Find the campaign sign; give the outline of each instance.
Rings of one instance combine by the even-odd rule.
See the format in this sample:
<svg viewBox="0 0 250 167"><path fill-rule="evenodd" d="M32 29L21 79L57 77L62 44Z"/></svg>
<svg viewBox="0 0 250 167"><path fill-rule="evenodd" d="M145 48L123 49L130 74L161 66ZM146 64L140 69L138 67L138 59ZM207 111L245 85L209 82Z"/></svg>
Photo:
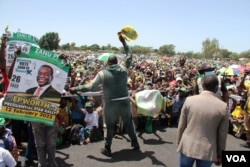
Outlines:
<svg viewBox="0 0 250 167"><path fill-rule="evenodd" d="M223 151L222 154L222 167L250 167L250 151Z"/></svg>
<svg viewBox="0 0 250 167"><path fill-rule="evenodd" d="M63 92L69 70L69 66L61 63L61 60L56 53L42 49L30 45L26 45L21 48L21 53L16 59L14 68L13 73L8 86L7 92L0 106L0 117L3 117L13 119L24 120L34 122L39 122L51 125L53 124L57 113L61 97L62 92Z"/></svg>
<svg viewBox="0 0 250 167"><path fill-rule="evenodd" d="M14 53L17 48L17 47L21 46L28 45L34 46L39 48L38 41L37 43L38 39L37 38L29 34L24 33L20 32L13 32L7 31L6 33L7 39L6 46L7 44L6 53L6 66L9 67L10 67L14 59Z"/></svg>

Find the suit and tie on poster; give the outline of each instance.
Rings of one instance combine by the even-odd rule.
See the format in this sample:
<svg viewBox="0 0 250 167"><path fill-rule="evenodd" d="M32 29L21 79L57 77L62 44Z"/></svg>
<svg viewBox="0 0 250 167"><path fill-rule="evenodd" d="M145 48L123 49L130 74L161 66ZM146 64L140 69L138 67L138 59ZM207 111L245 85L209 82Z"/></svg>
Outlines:
<svg viewBox="0 0 250 167"><path fill-rule="evenodd" d="M69 66L62 65L58 54L54 52L45 50L40 48L29 45L24 45L21 50L21 54L17 57L6 95L2 103L0 110L0 117L6 117L12 119L24 120L28 121L46 123L44 124L52 125L55 119L56 115L59 105L61 97L61 93L63 92L69 70Z"/></svg>

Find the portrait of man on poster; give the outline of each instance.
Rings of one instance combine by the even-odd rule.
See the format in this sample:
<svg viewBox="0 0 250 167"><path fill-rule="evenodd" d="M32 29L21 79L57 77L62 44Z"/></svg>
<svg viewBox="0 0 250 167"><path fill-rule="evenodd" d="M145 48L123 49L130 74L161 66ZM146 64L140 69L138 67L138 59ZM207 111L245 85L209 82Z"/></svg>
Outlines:
<svg viewBox="0 0 250 167"><path fill-rule="evenodd" d="M31 94L34 96L36 96L42 99L43 98L59 98L61 97L61 93L56 90L56 89L52 87L51 83L53 79L53 75L54 71L52 67L46 64L43 64L39 69L37 75L36 80L39 86L31 88L27 90L26 89L26 93Z"/></svg>

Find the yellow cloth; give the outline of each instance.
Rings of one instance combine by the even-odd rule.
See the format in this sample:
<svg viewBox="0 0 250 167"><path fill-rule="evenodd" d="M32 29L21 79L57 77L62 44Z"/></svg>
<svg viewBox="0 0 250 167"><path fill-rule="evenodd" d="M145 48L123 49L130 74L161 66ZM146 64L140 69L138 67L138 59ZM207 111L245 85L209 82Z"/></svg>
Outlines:
<svg viewBox="0 0 250 167"><path fill-rule="evenodd" d="M233 118L240 119L238 118L243 118L244 114L244 110L243 110L240 108L242 107L237 105L231 114Z"/></svg>
<svg viewBox="0 0 250 167"><path fill-rule="evenodd" d="M123 38L127 41L129 41L136 40L138 36L137 32L136 32L132 26L128 25L124 27L118 32L118 35L122 35Z"/></svg>
<svg viewBox="0 0 250 167"><path fill-rule="evenodd" d="M237 105L231 114L231 116L235 119L243 119L244 117L244 110L241 109L241 106ZM233 123L233 130L235 133L239 133L239 135L245 132L244 127L243 129L243 124L241 123Z"/></svg>
<svg viewBox="0 0 250 167"><path fill-rule="evenodd" d="M244 83L245 88L248 90L250 89L250 80L245 80Z"/></svg>
<svg viewBox="0 0 250 167"><path fill-rule="evenodd" d="M245 111L249 114L250 114L250 100L247 100L247 103L246 106L247 104L246 109Z"/></svg>

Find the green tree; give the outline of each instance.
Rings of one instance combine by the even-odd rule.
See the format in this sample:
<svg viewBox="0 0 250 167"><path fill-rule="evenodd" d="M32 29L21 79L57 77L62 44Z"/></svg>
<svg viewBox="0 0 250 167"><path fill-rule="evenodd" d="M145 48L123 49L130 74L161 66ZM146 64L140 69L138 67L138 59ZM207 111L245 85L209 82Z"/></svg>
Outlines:
<svg viewBox="0 0 250 167"><path fill-rule="evenodd" d="M243 52L240 53L239 57L246 58L250 58L250 50Z"/></svg>
<svg viewBox="0 0 250 167"><path fill-rule="evenodd" d="M231 53L229 56L230 59L238 60L239 57L237 53Z"/></svg>
<svg viewBox="0 0 250 167"><path fill-rule="evenodd" d="M73 41L70 45L70 49L73 50L77 50L76 43L74 42Z"/></svg>
<svg viewBox="0 0 250 167"><path fill-rule="evenodd" d="M88 49L92 51L99 51L100 50L100 46L98 44L94 44L88 47Z"/></svg>
<svg viewBox="0 0 250 167"><path fill-rule="evenodd" d="M85 51L88 50L88 46L87 45L83 45L79 47L79 50Z"/></svg>
<svg viewBox="0 0 250 167"><path fill-rule="evenodd" d="M109 52L113 51L112 50L112 46L109 44L105 45L107 46L103 46L102 45L101 50Z"/></svg>
<svg viewBox="0 0 250 167"><path fill-rule="evenodd" d="M39 46L44 49L49 50L57 50L59 48L59 44L60 40L58 33L52 32L48 32L50 33L47 33L40 38L39 42Z"/></svg>
<svg viewBox="0 0 250 167"><path fill-rule="evenodd" d="M220 58L229 58L231 53L233 52L231 52L226 49L219 49L219 52L217 53L219 53L217 57Z"/></svg>
<svg viewBox="0 0 250 167"><path fill-rule="evenodd" d="M193 51L189 51L184 54L187 58L191 58L195 56L194 55Z"/></svg>
<svg viewBox="0 0 250 167"><path fill-rule="evenodd" d="M175 46L172 44L168 45L164 45L159 48L159 53L160 55L173 56L175 55Z"/></svg>
<svg viewBox="0 0 250 167"><path fill-rule="evenodd" d="M198 58L199 59L203 58L203 55L199 52L193 54L193 58Z"/></svg>
<svg viewBox="0 0 250 167"><path fill-rule="evenodd" d="M219 47L219 41L216 39L215 38L211 40L207 38L206 40L202 42L202 49L204 57L205 58L213 58L217 56Z"/></svg>
<svg viewBox="0 0 250 167"><path fill-rule="evenodd" d="M61 48L64 50L70 50L70 44L68 43L61 45Z"/></svg>
<svg viewBox="0 0 250 167"><path fill-rule="evenodd" d="M119 51L119 48L115 47L111 47L112 50L115 51Z"/></svg>
<svg viewBox="0 0 250 167"><path fill-rule="evenodd" d="M147 54L152 52L152 48L150 47L145 47L137 45L133 46L131 48L133 52L133 53L138 54ZM120 49L122 49L121 47Z"/></svg>

